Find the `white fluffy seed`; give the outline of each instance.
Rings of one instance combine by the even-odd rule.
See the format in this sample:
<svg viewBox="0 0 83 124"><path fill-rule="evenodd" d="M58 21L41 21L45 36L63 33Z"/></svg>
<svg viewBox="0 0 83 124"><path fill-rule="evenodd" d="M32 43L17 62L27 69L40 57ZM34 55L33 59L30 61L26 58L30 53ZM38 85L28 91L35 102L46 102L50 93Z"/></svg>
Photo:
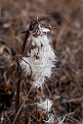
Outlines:
<svg viewBox="0 0 83 124"><path fill-rule="evenodd" d="M54 51L51 46L50 43L50 39L46 36L48 35L42 34L44 35L40 35L36 37L32 36L29 37L29 41L32 45L32 47L34 43L35 44L35 48L30 50L30 53L27 52L27 56L29 53L29 57L22 57L23 60L20 61L20 65L21 67L24 71L26 75L30 75L32 71L33 82L32 82L34 87L38 87L38 88L43 86L45 81L45 78L48 77L49 79L52 73L52 70L55 66L55 61L56 57L54 53Z"/></svg>

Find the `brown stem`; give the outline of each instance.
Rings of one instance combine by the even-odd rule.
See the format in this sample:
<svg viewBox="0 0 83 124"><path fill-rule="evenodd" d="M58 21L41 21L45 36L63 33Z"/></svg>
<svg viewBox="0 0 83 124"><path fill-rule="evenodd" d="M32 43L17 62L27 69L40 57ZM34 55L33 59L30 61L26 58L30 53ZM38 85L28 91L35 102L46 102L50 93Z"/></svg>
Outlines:
<svg viewBox="0 0 83 124"><path fill-rule="evenodd" d="M19 116L20 112L21 112L22 108L24 105L27 99L33 88L34 87L31 87L28 93L25 97L23 101L18 110L12 123L13 124L15 124L16 121L18 116Z"/></svg>
<svg viewBox="0 0 83 124"><path fill-rule="evenodd" d="M26 33L25 36L22 47L21 53L23 54L24 52L27 40L30 34L29 30L26 31L21 33Z"/></svg>
<svg viewBox="0 0 83 124"><path fill-rule="evenodd" d="M16 76L17 80L17 89L16 102L16 113L19 107L20 99L20 87L21 77L20 68L19 59L18 61L19 57L17 57L17 78ZM27 37L28 39L30 32L29 34L29 30L26 31L22 33L26 33L25 36L22 47L21 52L22 55L24 53L27 40Z"/></svg>
<svg viewBox="0 0 83 124"><path fill-rule="evenodd" d="M16 81L17 85L17 89L16 100L16 112L17 112L19 105L20 93L20 84L21 80L20 67L18 60L18 56L17 59L17 77L16 75L17 83Z"/></svg>

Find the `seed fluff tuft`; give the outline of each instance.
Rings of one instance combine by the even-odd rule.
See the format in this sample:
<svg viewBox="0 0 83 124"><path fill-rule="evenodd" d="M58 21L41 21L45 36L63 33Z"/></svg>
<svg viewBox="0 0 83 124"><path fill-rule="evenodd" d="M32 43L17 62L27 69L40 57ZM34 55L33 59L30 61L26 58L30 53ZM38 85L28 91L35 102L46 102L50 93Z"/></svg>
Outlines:
<svg viewBox="0 0 83 124"><path fill-rule="evenodd" d="M48 124L54 124L54 116L51 112L49 115L48 113L48 117L47 120L42 120Z"/></svg>
<svg viewBox="0 0 83 124"><path fill-rule="evenodd" d="M51 106L52 108L53 102L51 100L47 99L44 101L43 102L41 98L40 103L37 103L37 107L45 111L46 112L50 112L51 110Z"/></svg>
<svg viewBox="0 0 83 124"><path fill-rule="evenodd" d="M52 69L55 67L56 57L53 49L50 43L51 41L46 34L47 31L48 33L49 29L44 28L43 29L40 25L39 23L37 28L39 29L36 29L36 32L37 36L33 36L35 35L31 34L28 39L29 47L31 44L31 46L30 50L27 50L27 57L24 56L20 62L20 65L23 70L24 70L25 74L29 76L30 74L33 80L32 85L33 83L33 86L38 88L40 87L42 88L44 84L46 77L50 78L52 73Z"/></svg>

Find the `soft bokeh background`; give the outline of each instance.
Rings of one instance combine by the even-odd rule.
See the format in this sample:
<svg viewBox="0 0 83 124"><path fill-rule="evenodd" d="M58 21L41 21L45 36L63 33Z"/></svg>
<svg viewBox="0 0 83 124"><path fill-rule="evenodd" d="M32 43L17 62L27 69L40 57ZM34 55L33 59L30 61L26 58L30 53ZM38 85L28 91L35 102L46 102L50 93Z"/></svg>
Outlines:
<svg viewBox="0 0 83 124"><path fill-rule="evenodd" d="M56 52L58 60L60 61L60 64L58 64L56 69L53 75L51 80L47 81L48 87L50 91L51 95L51 96L54 101L53 107L55 108L56 114L58 118L62 118L62 117L66 116L66 120L62 123L65 124L81 124L83 119L83 0L0 0L0 54L2 55L2 59L0 56L0 83L3 84L5 83L3 76L6 71L7 73L7 80L13 83L14 85L14 90L16 86L15 79L15 64L16 58L15 60L16 55L20 53L22 42L22 36L21 32L27 29L31 20L36 18L37 16L40 18L46 17L50 19L50 23L52 23L55 27L53 31L52 31L50 35L53 40L53 46ZM22 79L21 93L21 102L27 92L28 86L28 83L26 88L26 85L24 79ZM9 115L11 113L12 107L6 111ZM1 51L3 47L3 45L5 45L7 51ZM12 62L14 66L9 66ZM2 69L2 64L5 68ZM48 93L47 96L49 96Z"/></svg>

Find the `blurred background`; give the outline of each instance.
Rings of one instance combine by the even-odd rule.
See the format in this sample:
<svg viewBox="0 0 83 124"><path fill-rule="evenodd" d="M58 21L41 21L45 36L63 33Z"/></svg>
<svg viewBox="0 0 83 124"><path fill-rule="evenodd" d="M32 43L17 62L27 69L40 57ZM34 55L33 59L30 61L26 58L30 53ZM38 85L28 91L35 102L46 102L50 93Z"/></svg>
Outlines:
<svg viewBox="0 0 83 124"><path fill-rule="evenodd" d="M20 54L21 46L23 42L21 36L21 32L26 30L28 27L31 20L36 19L36 17L42 18L46 17L50 19L50 23L52 23L55 27L53 31L52 31L50 35L53 41L53 48L55 49L57 57L59 63L56 68L51 80L47 81L48 87L50 90L54 102L53 106L55 109L57 116L60 117L66 116L66 120L62 123L65 124L81 124L83 119L83 0L0 0L0 86L1 91L2 93L2 89L6 89L4 87L7 89L3 92L6 92L8 87L2 85L6 83L5 82L8 84L13 83L14 87L12 90L15 89L16 85L15 81L16 65L16 60L15 58L17 54ZM24 88L24 89L21 88L22 92L21 96L22 98L19 99L23 100L24 97L27 92L28 86L26 88L26 84L22 84ZM7 110L8 114L12 110L12 106L11 108ZM2 104L0 103L1 107L1 111L3 111L2 108ZM0 98L0 101L3 102L2 98ZM22 79L22 82L24 82L24 79ZM48 22L46 19L47 23L48 25ZM11 89L9 86L8 88ZM2 97L1 94L0 97Z"/></svg>

